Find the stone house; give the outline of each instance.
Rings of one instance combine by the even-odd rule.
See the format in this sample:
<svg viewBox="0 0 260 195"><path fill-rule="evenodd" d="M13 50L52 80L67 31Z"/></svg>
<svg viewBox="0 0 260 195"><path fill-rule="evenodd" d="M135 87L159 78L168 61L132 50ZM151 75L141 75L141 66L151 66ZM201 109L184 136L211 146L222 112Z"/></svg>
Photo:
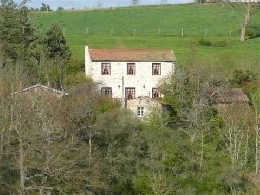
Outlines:
<svg viewBox="0 0 260 195"><path fill-rule="evenodd" d="M136 101L131 101L131 106L126 103L127 106L133 108L132 104L139 102L136 108L136 112L138 116L138 109L143 109L144 111L148 109L148 105L142 106L139 104L145 99L140 97L145 97L146 101L150 98L156 100L161 96L158 86L159 82L174 72L175 64L175 58L174 53L172 50L132 49L90 49L87 45L85 48L85 72L87 77L90 77L99 84L101 93L112 98L121 99L123 106L125 102L133 99L140 98Z"/></svg>

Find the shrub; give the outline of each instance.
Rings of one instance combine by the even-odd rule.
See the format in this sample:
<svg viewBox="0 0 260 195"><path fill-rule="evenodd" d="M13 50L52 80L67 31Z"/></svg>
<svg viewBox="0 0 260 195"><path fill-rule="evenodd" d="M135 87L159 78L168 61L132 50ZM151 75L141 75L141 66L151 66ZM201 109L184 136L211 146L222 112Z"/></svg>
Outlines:
<svg viewBox="0 0 260 195"><path fill-rule="evenodd" d="M198 43L200 44L198 45L207 46L212 46L212 42L203 38L201 38Z"/></svg>
<svg viewBox="0 0 260 195"><path fill-rule="evenodd" d="M213 42L209 40L202 38L198 41L199 45L210 47L224 47L228 45L228 42L225 40L224 40Z"/></svg>

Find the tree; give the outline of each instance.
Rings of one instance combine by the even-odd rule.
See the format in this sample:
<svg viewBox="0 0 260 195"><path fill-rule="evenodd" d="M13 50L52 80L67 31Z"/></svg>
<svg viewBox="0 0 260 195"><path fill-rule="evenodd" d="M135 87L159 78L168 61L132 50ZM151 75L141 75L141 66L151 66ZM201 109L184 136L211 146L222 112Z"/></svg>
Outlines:
<svg viewBox="0 0 260 195"><path fill-rule="evenodd" d="M131 0L133 5L137 5L139 2L139 0Z"/></svg>
<svg viewBox="0 0 260 195"><path fill-rule="evenodd" d="M205 3L206 3L206 0L195 0L195 2L200 4Z"/></svg>
<svg viewBox="0 0 260 195"><path fill-rule="evenodd" d="M47 49L47 55L54 63L53 62L52 72L55 73L51 75L55 77L56 84L58 88L62 88L62 84L63 84L62 80L65 69L64 67L71 55L71 51L67 45L65 37L63 34L61 27L56 23L50 27L50 28L46 34L46 39L45 37L44 43Z"/></svg>
<svg viewBox="0 0 260 195"><path fill-rule="evenodd" d="M49 5L47 3L47 5L44 3L43 2L41 8L40 6L40 11L52 11Z"/></svg>
<svg viewBox="0 0 260 195"><path fill-rule="evenodd" d="M246 0L248 1L240 0L234 0L236 1L230 0L226 0L226 1L230 7L231 7L238 12L242 19L241 22L241 34L240 38L241 42L245 42L246 40L246 31L249 24L252 16L259 12L260 8L260 1L258 0Z"/></svg>
<svg viewBox="0 0 260 195"><path fill-rule="evenodd" d="M13 4L11 0L8 4L5 0L5 5L2 5L3 9L3 12L1 12L2 18L0 21L0 40L4 46L2 47L2 51L4 56L4 60L9 59L15 60L19 57L23 59L29 56L24 53L27 53L30 45L35 39L34 34L34 30L30 24L28 17L28 9L26 6L26 0L23 0L18 9Z"/></svg>
<svg viewBox="0 0 260 195"><path fill-rule="evenodd" d="M251 115L251 111L249 107L249 105L241 103L233 103L229 105L219 106L220 113L223 118L225 125L224 130L220 131L220 135L223 136L223 141L229 154L231 164L232 163L232 168L238 168L240 169L245 168L248 160L248 148L250 131Z"/></svg>
<svg viewBox="0 0 260 195"><path fill-rule="evenodd" d="M58 7L57 10L60 11L64 10L64 8L62 7Z"/></svg>
<svg viewBox="0 0 260 195"><path fill-rule="evenodd" d="M0 9L13 9L17 7L17 4L12 0L1 0L0 3Z"/></svg>
<svg viewBox="0 0 260 195"><path fill-rule="evenodd" d="M46 45L48 50L48 54L51 59L59 58L66 62L70 57L71 56L71 52L68 46L67 47L66 39L63 33L61 28L58 23L54 23L47 32L45 41L44 41Z"/></svg>
<svg viewBox="0 0 260 195"><path fill-rule="evenodd" d="M254 108L255 114L255 121L254 125L255 131L255 173L258 174L259 174L259 145L260 127L260 91L256 91L252 96L252 103Z"/></svg>

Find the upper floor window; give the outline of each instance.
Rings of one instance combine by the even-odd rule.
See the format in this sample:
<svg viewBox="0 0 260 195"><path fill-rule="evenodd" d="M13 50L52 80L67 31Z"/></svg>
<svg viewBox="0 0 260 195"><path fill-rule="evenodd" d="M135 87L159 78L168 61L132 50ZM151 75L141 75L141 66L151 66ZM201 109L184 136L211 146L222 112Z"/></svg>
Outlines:
<svg viewBox="0 0 260 195"><path fill-rule="evenodd" d="M135 63L127 63L127 75L134 75L135 73Z"/></svg>
<svg viewBox="0 0 260 195"><path fill-rule="evenodd" d="M125 88L125 98L127 99L131 99L135 98L135 88Z"/></svg>
<svg viewBox="0 0 260 195"><path fill-rule="evenodd" d="M154 99L158 99L160 97L160 93L158 88L152 88L152 98Z"/></svg>
<svg viewBox="0 0 260 195"><path fill-rule="evenodd" d="M112 98L112 87L102 87L101 90L101 94L104 95L108 96L108 97Z"/></svg>
<svg viewBox="0 0 260 195"><path fill-rule="evenodd" d="M161 63L153 63L152 66L152 75L161 75Z"/></svg>
<svg viewBox="0 0 260 195"><path fill-rule="evenodd" d="M137 116L139 117L143 117L144 115L144 107L137 107Z"/></svg>
<svg viewBox="0 0 260 195"><path fill-rule="evenodd" d="M101 74L104 75L111 75L111 64L109 63L101 63Z"/></svg>

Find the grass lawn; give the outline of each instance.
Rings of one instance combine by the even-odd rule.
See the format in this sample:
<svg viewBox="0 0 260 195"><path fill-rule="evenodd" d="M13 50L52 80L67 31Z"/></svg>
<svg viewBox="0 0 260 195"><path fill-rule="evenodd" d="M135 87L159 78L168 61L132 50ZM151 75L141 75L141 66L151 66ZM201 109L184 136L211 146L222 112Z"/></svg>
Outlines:
<svg viewBox="0 0 260 195"><path fill-rule="evenodd" d="M75 57L82 60L84 59L84 45L88 44L90 48L125 48L148 49L173 49L175 53L178 65L181 66L188 66L193 59L203 63L207 66L212 66L213 62L218 63L215 65L219 66L228 60L230 67L244 67L250 64L260 66L260 38L253 39L249 39L246 43L242 43L239 41L239 37L219 36L187 36L183 37L175 36L135 36L137 37L129 36L109 36L91 35L87 36L83 35L78 35L74 36L67 36L69 45L72 50ZM201 39L208 40L214 44L220 44L220 46L204 46L198 43Z"/></svg>
<svg viewBox="0 0 260 195"><path fill-rule="evenodd" d="M75 11L35 12L31 12L31 20L36 28L42 33L46 32L50 25L57 21L63 29L69 45L73 53L73 56L83 61L84 59L84 45L87 44L92 48L132 48L145 49L149 48L158 49L174 49L178 66L188 66L195 63L202 63L207 67L216 66L220 68L245 67L260 67L260 37L248 40L246 43L239 43L240 21L241 19L237 13L226 6L221 4L208 4L204 5L192 4L182 4L184 5L150 6L146 6L110 9L103 10ZM249 29L257 35L260 35L260 12L252 18ZM184 37L181 36L183 28L184 33Z"/></svg>

